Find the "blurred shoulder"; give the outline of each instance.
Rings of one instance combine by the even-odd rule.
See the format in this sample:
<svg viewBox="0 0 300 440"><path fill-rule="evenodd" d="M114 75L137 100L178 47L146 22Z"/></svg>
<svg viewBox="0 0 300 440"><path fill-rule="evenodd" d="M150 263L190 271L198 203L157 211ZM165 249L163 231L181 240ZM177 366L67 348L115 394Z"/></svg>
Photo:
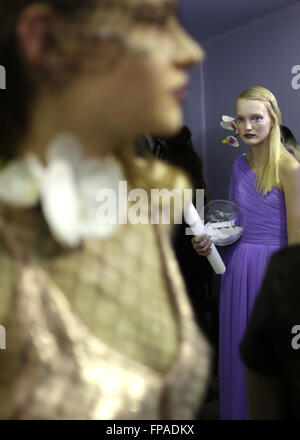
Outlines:
<svg viewBox="0 0 300 440"><path fill-rule="evenodd" d="M34 211L17 208L0 203L0 297L0 324L4 325L6 321L11 319L10 314L12 313L15 317L14 304L14 299L16 295L16 269L19 256L22 249L30 244L30 250L34 249L31 245L34 241L33 240L38 234L37 222L31 220L41 216Z"/></svg>
<svg viewBox="0 0 300 440"><path fill-rule="evenodd" d="M183 190L193 188L191 181L187 174L180 169L172 165L166 163L158 159L151 159L135 158L136 165L139 170L142 174L146 180L148 185L152 189L161 189L165 188L170 190L175 189Z"/></svg>
<svg viewBox="0 0 300 440"><path fill-rule="evenodd" d="M137 164L140 172L139 174L143 176L143 184L146 188L148 192L151 191L151 202L158 203L162 214L164 207L173 207L170 211L171 218L169 222L160 223L161 227L169 234L174 231L174 224L180 223L181 221L185 204L192 200L193 192L193 186L191 181L185 173L174 166L167 164L161 160L155 159L148 160L142 159L138 159ZM157 190L159 194L152 193L152 190ZM154 198L152 200L152 194Z"/></svg>
<svg viewBox="0 0 300 440"><path fill-rule="evenodd" d="M10 313L13 307L13 295L14 287L13 289L14 277L14 269L13 264L8 253L3 246L2 242L0 242L0 289L1 293L0 306L0 324L4 326L9 317Z"/></svg>

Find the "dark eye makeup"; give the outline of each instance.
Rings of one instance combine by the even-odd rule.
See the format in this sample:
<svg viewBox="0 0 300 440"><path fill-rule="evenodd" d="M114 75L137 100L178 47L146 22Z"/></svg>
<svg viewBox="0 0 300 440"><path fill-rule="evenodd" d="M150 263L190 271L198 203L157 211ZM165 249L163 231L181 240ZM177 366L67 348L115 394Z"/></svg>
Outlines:
<svg viewBox="0 0 300 440"><path fill-rule="evenodd" d="M253 114L255 115L251 115L249 119L252 120L254 120L258 122L262 122L264 119L262 115L261 115ZM244 121L245 119L245 118L241 116L237 116L236 119L237 122L240 123Z"/></svg>

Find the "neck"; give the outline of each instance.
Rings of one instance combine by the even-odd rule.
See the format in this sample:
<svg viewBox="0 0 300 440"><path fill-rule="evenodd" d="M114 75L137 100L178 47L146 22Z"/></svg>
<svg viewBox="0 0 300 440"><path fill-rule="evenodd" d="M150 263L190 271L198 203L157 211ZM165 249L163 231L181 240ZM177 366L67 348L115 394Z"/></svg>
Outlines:
<svg viewBox="0 0 300 440"><path fill-rule="evenodd" d="M268 143L268 139L263 142L254 146L250 146L250 152L249 157L253 168L256 169L260 167L264 161L269 149Z"/></svg>
<svg viewBox="0 0 300 440"><path fill-rule="evenodd" d="M120 148L126 148L126 146L133 144L134 139L132 139L128 136L121 136L101 125L101 119L95 128L88 118L84 119L83 113L79 107L72 108L69 104L66 95L61 99L56 96L54 100L47 96L47 99L39 98L34 104L30 117L30 123L26 134L21 144L18 149L22 157L28 153L34 153L45 163L45 153L49 144L54 137L62 133L66 134L69 133L74 136L77 137L83 148L85 157L99 157L114 153Z"/></svg>

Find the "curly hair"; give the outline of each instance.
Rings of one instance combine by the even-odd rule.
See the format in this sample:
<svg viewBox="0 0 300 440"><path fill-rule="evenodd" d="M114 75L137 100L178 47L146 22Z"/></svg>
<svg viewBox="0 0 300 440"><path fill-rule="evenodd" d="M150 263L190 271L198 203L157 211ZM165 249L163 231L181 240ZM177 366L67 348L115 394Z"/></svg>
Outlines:
<svg viewBox="0 0 300 440"><path fill-rule="evenodd" d="M10 159L15 156L17 145L20 139L26 131L28 123L30 104L36 92L36 83L33 81L19 49L16 33L16 28L20 15L24 9L37 1L32 0L2 0L0 8L0 64L4 66L6 71L6 90L1 91L0 109L1 131L0 153L1 159L6 160ZM43 0L43 4L49 4L57 14L61 18L70 23L78 20L80 15L82 17L96 4L96 0Z"/></svg>
<svg viewBox="0 0 300 440"><path fill-rule="evenodd" d="M112 43L118 46L114 60L118 58L121 51L128 47L128 36L133 25L138 21L147 22L160 8L150 8L151 2L131 0L42 0L41 4L48 5L53 11L55 16L45 37L47 46L56 51L60 58L63 84L81 69L86 55L90 54L96 44ZM39 80L43 80L49 87L53 86L51 72L49 68L44 67L44 70L30 67L22 56L22 52L19 47L16 31L17 23L22 12L25 8L37 3L37 0L1 0L0 7L0 65L5 66L7 81L6 91L1 92L0 109L1 130L0 155L2 159L9 159L15 156L15 148L27 128L30 111L30 105L37 91ZM166 5L170 4L167 0L161 3L165 8L159 12L161 17L164 13ZM57 76L55 76L55 88L59 87ZM110 64L103 58L103 65Z"/></svg>

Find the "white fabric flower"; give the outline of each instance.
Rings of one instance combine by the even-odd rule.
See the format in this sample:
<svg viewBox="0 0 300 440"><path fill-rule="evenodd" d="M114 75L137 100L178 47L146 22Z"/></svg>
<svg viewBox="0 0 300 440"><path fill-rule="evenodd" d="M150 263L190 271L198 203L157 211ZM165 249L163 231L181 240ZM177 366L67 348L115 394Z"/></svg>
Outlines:
<svg viewBox="0 0 300 440"><path fill-rule="evenodd" d="M31 207L37 205L39 200L39 189L37 183L32 178L28 170L24 165L24 161L18 160L10 164L0 171L0 200L9 205L21 208Z"/></svg>
<svg viewBox="0 0 300 440"><path fill-rule="evenodd" d="M237 138L234 136L228 136L221 142L224 144L228 144L234 147L239 147L239 143Z"/></svg>
<svg viewBox="0 0 300 440"><path fill-rule="evenodd" d="M232 130L236 132L235 133L237 136L238 134L237 126L235 122L235 118L234 118L230 116L224 115L222 116L222 120L220 123L221 127L228 130ZM225 145L228 144L234 147L239 147L239 142L236 136L228 136L221 142Z"/></svg>
<svg viewBox="0 0 300 440"><path fill-rule="evenodd" d="M122 213L126 213L127 200L119 200L119 182L125 179L117 162L110 158L83 160L83 152L76 138L69 135L60 135L51 142L47 154L47 166L43 165L39 159L33 154L28 155L24 161L16 161L0 172L0 199L5 202L20 207L26 207L35 206L40 202L46 220L55 238L61 243L70 247L77 247L84 238L107 238L116 232L119 227L118 217L113 221L98 220L97 212L99 205L97 198L98 191L103 189L111 191L115 196L116 206Z"/></svg>
<svg viewBox="0 0 300 440"><path fill-rule="evenodd" d="M222 128L235 131L236 133L237 131L237 127L235 122L235 118L229 116L223 115L222 118L222 122L221 120L220 124L222 127Z"/></svg>

